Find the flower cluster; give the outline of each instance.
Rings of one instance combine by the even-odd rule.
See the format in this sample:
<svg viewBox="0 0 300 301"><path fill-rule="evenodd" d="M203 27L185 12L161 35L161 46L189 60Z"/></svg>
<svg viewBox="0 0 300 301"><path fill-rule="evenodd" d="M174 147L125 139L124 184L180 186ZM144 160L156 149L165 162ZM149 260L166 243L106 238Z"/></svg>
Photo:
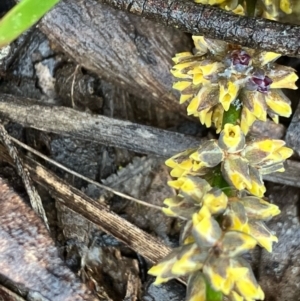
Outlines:
<svg viewBox="0 0 300 301"><path fill-rule="evenodd" d="M294 0L261 0L257 2L255 12L255 16L261 16L267 19L278 20L297 11L298 11L298 2L300 1ZM236 0L194 0L196 3L212 5L217 5L221 8L239 14L244 14L248 3L249 6L250 1L254 2L253 0L243 1L243 2Z"/></svg>
<svg viewBox="0 0 300 301"><path fill-rule="evenodd" d="M168 256L149 270L149 274L156 276L156 285L178 277L188 277L186 301L251 301L264 299L264 293L254 277L251 267L243 256L257 245L271 252L273 243L278 239L264 223L281 212L277 206L268 202L264 197L266 190L263 180L263 175L284 171L284 161L292 155L293 151L281 140L274 140L267 137L252 138L248 132L255 120L266 121L269 116L274 122L279 122L279 116L288 117L292 114L290 101L281 90L283 88L296 89L295 83L298 78L292 68L279 65L273 62L281 55L273 52L259 51L231 44L221 41L193 36L196 51L179 53L173 59L175 64L171 71L176 80L172 87L180 92L180 103L188 102L187 113L199 118L200 122L208 127L215 126L219 138L205 141L198 148L185 150L166 161L166 165L171 168L170 174L174 179L167 184L176 190L176 195L165 199L163 211L166 215L184 220L179 241L180 246L172 251ZM266 13L281 10L288 14L294 9L293 0L260 0ZM214 5L243 14L245 9L239 3L248 3L252 1L222 0L194 0L199 3Z"/></svg>
<svg viewBox="0 0 300 301"><path fill-rule="evenodd" d="M221 129L224 111L228 111L231 104L237 102L243 106L240 124L245 135L256 119L266 121L268 115L276 122L278 122L278 116L290 117L291 113L290 100L281 92L281 88L297 89L295 83L298 78L292 68L273 63L280 55L272 52L258 51L229 44L225 42L205 38L201 36L193 36L196 49L195 54L187 52L177 54L173 59L175 64L170 73L179 80L174 83L173 88L180 91L180 103L189 102L187 113L199 118L201 123L209 127L214 124L219 133Z"/></svg>
<svg viewBox="0 0 300 301"><path fill-rule="evenodd" d="M238 190L245 189L252 194L261 197L265 194L265 187L261 177L263 175L275 172L284 172L283 162L292 155L293 151L289 148L284 146L285 142L281 140L263 139L262 138L246 142L246 138L241 129L238 125L225 124L218 140L209 140L205 142L197 149L191 149L179 154L178 154L166 161L166 165L172 168L171 176L179 178L188 175L197 175L202 176L206 174L221 163L222 174L226 181Z"/></svg>
<svg viewBox="0 0 300 301"><path fill-rule="evenodd" d="M169 184L178 189L178 196L166 199L164 203L169 206L163 210L167 215L179 217L188 221L182 232L180 240L182 246L176 249L158 264L149 270L150 274L156 276L156 285L177 277L189 276L187 300L206 300L207 282L214 291L221 292L231 300L248 300L263 299L264 295L254 276L249 264L240 255L254 248L257 243L269 251L273 248L271 243L278 240L266 226L263 222L280 213L277 206L271 204L260 198L248 196L242 197L228 197L219 189L213 188L203 179L189 175Z"/></svg>

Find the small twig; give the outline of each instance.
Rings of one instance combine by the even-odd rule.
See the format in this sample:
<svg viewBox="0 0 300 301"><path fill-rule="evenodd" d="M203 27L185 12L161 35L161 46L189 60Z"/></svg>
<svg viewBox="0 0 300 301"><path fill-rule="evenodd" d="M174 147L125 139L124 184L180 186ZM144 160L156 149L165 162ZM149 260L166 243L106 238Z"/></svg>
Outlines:
<svg viewBox="0 0 300 301"><path fill-rule="evenodd" d="M80 66L81 65L77 65L73 74L73 77L71 87L71 95L72 107L75 108L74 97L74 90L76 77L78 70Z"/></svg>
<svg viewBox="0 0 300 301"><path fill-rule="evenodd" d="M84 217L91 222L95 224L107 233L112 235L117 239L127 245L135 251L154 263L167 255L171 250L171 249L150 235L108 209L106 206L92 199L77 189L68 184L48 170L43 166L25 155L23 158L25 167L28 169L34 181L47 189L52 193L58 197L59 201L65 206ZM0 144L0 158L13 165L13 162L5 148Z"/></svg>
<svg viewBox="0 0 300 301"><path fill-rule="evenodd" d="M31 205L33 209L43 220L48 230L49 228L48 221L42 203L41 199L32 182L29 174L26 168L24 168L23 163L18 154L17 150L11 142L11 138L2 124L0 122L0 138L6 148L16 167L17 171L19 175L22 179L29 197Z"/></svg>
<svg viewBox="0 0 300 301"><path fill-rule="evenodd" d="M116 8L149 18L163 24L177 28L183 31L198 35L204 35L208 37L226 41L257 49L267 50L277 52L285 55L300 56L300 25L283 24L260 18L252 18L231 13L212 6L193 3L193 1L179 0L154 0L100 0L100 2L108 4Z"/></svg>
<svg viewBox="0 0 300 301"><path fill-rule="evenodd" d="M29 151L39 157L69 173L90 183L93 184L98 187L106 190L125 199L138 203L144 206L150 207L157 210L161 211L162 207L147 203L147 202L140 200L123 193L116 190L112 188L95 181L80 174L51 159L29 146L10 136L10 139L17 144L23 148Z"/></svg>

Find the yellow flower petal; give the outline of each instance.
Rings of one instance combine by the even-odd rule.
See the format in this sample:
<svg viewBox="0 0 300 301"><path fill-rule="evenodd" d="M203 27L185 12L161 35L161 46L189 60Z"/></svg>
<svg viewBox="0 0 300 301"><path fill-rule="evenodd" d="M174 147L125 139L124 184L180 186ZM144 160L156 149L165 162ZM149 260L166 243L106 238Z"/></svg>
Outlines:
<svg viewBox="0 0 300 301"><path fill-rule="evenodd" d="M263 66L278 59L280 56L281 58L281 54L277 53L264 51L265 52L263 52L259 55L259 59L262 66Z"/></svg>
<svg viewBox="0 0 300 301"><path fill-rule="evenodd" d="M173 88L179 91L181 91L185 89L191 85L192 83L189 81L181 81L177 82L173 84Z"/></svg>
<svg viewBox="0 0 300 301"><path fill-rule="evenodd" d="M270 86L271 89L280 89L284 88L291 89L297 89L297 87L295 84L296 80L297 82L298 77L294 71L294 69L292 68L280 65L277 65L276 67L269 75L273 82Z"/></svg>
<svg viewBox="0 0 300 301"><path fill-rule="evenodd" d="M196 272L191 275L188 280L187 289L186 300L191 301L206 301L206 283L204 275L200 272Z"/></svg>
<svg viewBox="0 0 300 301"><path fill-rule="evenodd" d="M284 93L280 90L274 89L276 90L271 89L265 96L266 103L271 110L276 114L280 115L281 116L288 117L292 114L291 104L290 100L286 97Z"/></svg>
<svg viewBox="0 0 300 301"><path fill-rule="evenodd" d="M268 252L272 252L272 243L274 242L278 242L278 240L276 236L271 233L271 232L262 221L250 221L249 224L250 233L248 233L252 236L257 240L258 244L265 248Z"/></svg>
<svg viewBox="0 0 300 301"><path fill-rule="evenodd" d="M195 213L192 218L193 222L192 234L197 244L200 248L212 246L217 240L221 237L222 231L219 225L216 220L211 217L209 210L206 206L203 206L199 212L200 213Z"/></svg>
<svg viewBox="0 0 300 301"><path fill-rule="evenodd" d="M223 212L226 208L227 207L228 199L226 195L219 189L215 188L213 188L213 189L209 191L204 195L203 200L203 204L208 208L212 215L213 214L219 214Z"/></svg>
<svg viewBox="0 0 300 301"><path fill-rule="evenodd" d="M287 14L291 14L292 12L292 5L290 0L280 0L280 9Z"/></svg>
<svg viewBox="0 0 300 301"><path fill-rule="evenodd" d="M249 170L248 165L246 160L239 156L236 156L232 155L227 157L227 159L223 162L222 169L222 173L225 179L235 187L236 189L241 190L245 189L247 187L251 187L251 180L249 174Z"/></svg>
<svg viewBox="0 0 300 301"><path fill-rule="evenodd" d="M230 104L236 99L238 91L239 91L239 86L232 82L228 82L226 83L220 83L220 90L219 101L222 105L225 111L228 111Z"/></svg>
<svg viewBox="0 0 300 301"><path fill-rule="evenodd" d="M241 128L244 134L246 135L248 133L249 129L252 125L256 119L254 115L245 107L244 106L242 110L241 121Z"/></svg>

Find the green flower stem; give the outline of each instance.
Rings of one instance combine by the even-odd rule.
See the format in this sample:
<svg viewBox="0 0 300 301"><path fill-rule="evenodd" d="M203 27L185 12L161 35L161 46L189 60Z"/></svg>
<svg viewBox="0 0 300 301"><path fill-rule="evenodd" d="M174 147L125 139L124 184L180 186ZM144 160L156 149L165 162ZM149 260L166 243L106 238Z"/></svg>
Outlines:
<svg viewBox="0 0 300 301"><path fill-rule="evenodd" d="M214 170L211 178L209 182L212 187L217 187L221 189L229 197L234 196L235 193L232 188L227 182L224 178L221 171L221 165L218 165ZM240 121L242 107L239 101L235 101L235 102L231 104L228 111L224 112L223 117L222 128L224 128L224 125L228 123L235 125ZM223 301L223 294L220 292L213 289L207 281L206 286L206 301Z"/></svg>
<svg viewBox="0 0 300 301"><path fill-rule="evenodd" d="M241 113L242 109L242 105L240 104L239 100L235 100L230 106L228 110L229 111L224 111L223 117L222 128L224 128L224 125L228 123L235 125L236 124L240 121Z"/></svg>
<svg viewBox="0 0 300 301"><path fill-rule="evenodd" d="M206 300L209 301L222 301L223 299L223 294L221 292L217 291L214 290L208 282L206 279Z"/></svg>
<svg viewBox="0 0 300 301"><path fill-rule="evenodd" d="M221 171L221 165L218 165L214 170L213 172L213 176L210 182L210 184L212 187L216 187L222 189L223 192L229 197L234 196L235 192L232 189L232 188L227 182L224 178Z"/></svg>
<svg viewBox="0 0 300 301"><path fill-rule="evenodd" d="M254 17L256 5L257 0L246 0L247 11L247 15L250 17Z"/></svg>

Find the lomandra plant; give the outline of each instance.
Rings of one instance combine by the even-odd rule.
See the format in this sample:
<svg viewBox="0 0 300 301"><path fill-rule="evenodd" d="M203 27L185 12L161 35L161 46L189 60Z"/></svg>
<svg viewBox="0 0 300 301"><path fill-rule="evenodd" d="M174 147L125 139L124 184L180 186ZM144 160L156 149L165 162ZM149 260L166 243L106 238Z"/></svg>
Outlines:
<svg viewBox="0 0 300 301"><path fill-rule="evenodd" d="M258 245L272 253L272 245L278 239L264 223L281 212L277 206L268 202L264 195L266 190L262 177L267 174L284 171L284 162L294 152L285 146L285 142L264 137L255 138L249 134L249 130L256 119L264 122L269 118L278 124L279 116L288 117L292 114L290 101L281 90L282 88L297 89L295 82L298 78L293 69L275 63L281 54L255 50L200 36L193 36L196 51L179 53L173 59L175 64L171 71L176 81L172 87L180 92L180 103L187 103L187 113L198 118L202 124L215 129L220 138L206 141L197 148L187 150L174 156L166 161L166 165L171 168L171 175L174 179L167 184L176 189L178 195L165 199L163 210L165 214L185 220L180 237L180 246L172 251L168 256L149 270L149 274L156 276L155 284L160 284L174 278L187 277L187 301L211 301L224 300L239 301L264 300L264 293L256 280L250 265L242 256ZM217 4L243 14L246 8L233 1L217 1L213 0L203 4ZM292 9L292 2L282 0L273 2L273 9ZM264 5L265 13L269 12L271 1L264 0L260 3Z"/></svg>

